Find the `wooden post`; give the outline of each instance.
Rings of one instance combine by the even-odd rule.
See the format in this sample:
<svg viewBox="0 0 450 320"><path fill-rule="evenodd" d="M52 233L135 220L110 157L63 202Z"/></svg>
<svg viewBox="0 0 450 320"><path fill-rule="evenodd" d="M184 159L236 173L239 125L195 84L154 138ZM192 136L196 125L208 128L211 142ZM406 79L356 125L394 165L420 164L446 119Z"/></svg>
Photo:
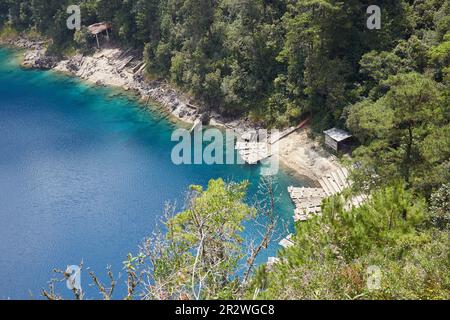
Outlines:
<svg viewBox="0 0 450 320"><path fill-rule="evenodd" d="M99 49L99 45L98 34L95 34L96 38L97 46Z"/></svg>
<svg viewBox="0 0 450 320"><path fill-rule="evenodd" d="M108 30L108 28L106 28L107 40L109 41L110 40Z"/></svg>

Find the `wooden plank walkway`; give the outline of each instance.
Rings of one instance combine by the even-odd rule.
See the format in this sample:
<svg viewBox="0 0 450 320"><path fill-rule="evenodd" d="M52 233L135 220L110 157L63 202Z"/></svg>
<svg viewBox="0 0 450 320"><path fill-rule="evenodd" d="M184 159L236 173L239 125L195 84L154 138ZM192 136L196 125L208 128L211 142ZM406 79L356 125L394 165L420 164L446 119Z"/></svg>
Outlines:
<svg viewBox="0 0 450 320"><path fill-rule="evenodd" d="M306 221L312 217L321 215L321 203L324 198L330 196L340 193L345 189L351 186L351 181L349 181L349 173L347 169L343 167L339 167L338 169L326 175L318 180L321 188L313 188L289 186L287 189L291 198L295 205L294 216L294 221ZM360 194L352 197L345 205L345 209L348 210L352 208L361 206L369 197L364 194ZM295 244L292 240L292 233L278 243L285 248L289 248ZM267 265L269 269L276 263L280 262L279 258L269 257Z"/></svg>
<svg viewBox="0 0 450 320"><path fill-rule="evenodd" d="M266 264L266 268L267 268L266 270L270 271L273 267L273 266L281 261L280 258L276 257L268 257L268 260Z"/></svg>
<svg viewBox="0 0 450 320"><path fill-rule="evenodd" d="M294 241L293 243L292 238L293 234L289 234L288 236L280 241L279 244L285 248L286 248L290 247L294 245Z"/></svg>
<svg viewBox="0 0 450 320"><path fill-rule="evenodd" d="M310 118L309 116L308 118L303 121L296 126L294 127L289 128L285 130L279 134L275 136L271 137L270 142L268 142L272 144L286 137L297 130L303 127L309 122Z"/></svg>
<svg viewBox="0 0 450 320"><path fill-rule="evenodd" d="M294 211L294 221L305 221L314 216L321 214L321 203L324 198L330 196L340 193L351 185L348 178L348 170L340 166L338 169L324 176L318 180L321 188L310 188L289 186L288 189L290 196L296 207ZM345 208L348 209L362 205L364 201L366 201L368 197L363 194L358 194L360 195L353 196L346 205Z"/></svg>
<svg viewBox="0 0 450 320"><path fill-rule="evenodd" d="M289 128L278 134L270 135L267 142L245 141L240 141L236 142L235 148L238 152L241 157L246 163L251 164L255 164L271 156L272 156L271 147L274 144L292 133L297 130L305 126L310 119L309 117L298 125L294 127ZM240 138L246 140L246 139L242 137ZM244 136L246 135L244 132Z"/></svg>
<svg viewBox="0 0 450 320"><path fill-rule="evenodd" d="M120 71L128 65L134 58L131 54L130 56L126 57L123 61L119 62L118 66L116 68L117 71Z"/></svg>
<svg viewBox="0 0 450 320"><path fill-rule="evenodd" d="M259 161L263 160L271 155L268 144L264 142L237 142L235 148L238 152L242 159L247 163L251 164L255 164Z"/></svg>

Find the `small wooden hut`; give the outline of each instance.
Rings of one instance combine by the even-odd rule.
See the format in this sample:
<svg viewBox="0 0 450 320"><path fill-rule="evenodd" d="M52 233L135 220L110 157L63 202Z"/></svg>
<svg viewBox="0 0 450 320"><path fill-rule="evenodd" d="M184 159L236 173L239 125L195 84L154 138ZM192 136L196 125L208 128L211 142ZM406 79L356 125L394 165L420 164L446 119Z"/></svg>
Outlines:
<svg viewBox="0 0 450 320"><path fill-rule="evenodd" d="M105 31L106 31L106 36L109 41L109 34L108 29L111 29L112 25L110 23L106 22L99 22L101 23L96 23L91 25L87 27L88 31L93 35L95 35L98 49L100 47L99 43L98 34L100 34Z"/></svg>
<svg viewBox="0 0 450 320"><path fill-rule="evenodd" d="M337 152L337 151L341 151L349 141L352 136L351 134L344 130L336 128L333 128L328 130L324 131L325 139L325 144L332 149Z"/></svg>

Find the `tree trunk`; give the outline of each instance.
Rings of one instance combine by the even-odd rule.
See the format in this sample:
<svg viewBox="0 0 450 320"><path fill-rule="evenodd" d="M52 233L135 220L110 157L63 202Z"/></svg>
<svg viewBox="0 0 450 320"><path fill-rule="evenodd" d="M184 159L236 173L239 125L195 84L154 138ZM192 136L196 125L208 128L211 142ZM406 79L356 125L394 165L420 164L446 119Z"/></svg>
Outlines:
<svg viewBox="0 0 450 320"><path fill-rule="evenodd" d="M412 163L412 158L411 160L412 154L413 137L412 126L410 125L408 125L408 138L406 154L406 164L404 172L405 172L404 177L407 184L409 185L410 175L410 167Z"/></svg>

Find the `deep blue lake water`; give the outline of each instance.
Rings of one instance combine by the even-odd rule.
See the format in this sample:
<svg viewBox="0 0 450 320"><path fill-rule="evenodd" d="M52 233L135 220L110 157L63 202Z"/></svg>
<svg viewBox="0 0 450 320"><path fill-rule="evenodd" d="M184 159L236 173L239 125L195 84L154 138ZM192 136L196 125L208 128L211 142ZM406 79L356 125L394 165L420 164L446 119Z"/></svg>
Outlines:
<svg viewBox="0 0 450 320"><path fill-rule="evenodd" d="M110 263L115 273L121 272L122 262L129 251L135 253L142 239L151 232L161 217L165 201L182 201L185 190L191 184L206 185L209 179L218 177L239 181L247 178L252 184L248 193L254 194L260 175L259 166L233 165L174 165L171 161L171 150L175 143L169 140L175 126L156 113L143 108L132 99L107 88L93 88L75 79L50 72L23 70L16 65L13 51L0 49L0 299L11 298L15 299L40 298L40 289L47 287L47 281L53 276L52 267L61 268L84 261L84 266L93 269L101 279L106 279L105 267ZM292 183L299 185L303 183L281 171L277 177L280 200L277 213L292 227L292 207L285 188ZM95 291L87 286L88 280L87 273L82 274L82 283L88 298L99 298ZM259 258L262 262L277 251L278 245L274 244ZM245 237L255 236L255 232L248 222ZM59 293L68 296L68 291L63 284L57 287ZM123 278L119 283L117 299L124 291Z"/></svg>

